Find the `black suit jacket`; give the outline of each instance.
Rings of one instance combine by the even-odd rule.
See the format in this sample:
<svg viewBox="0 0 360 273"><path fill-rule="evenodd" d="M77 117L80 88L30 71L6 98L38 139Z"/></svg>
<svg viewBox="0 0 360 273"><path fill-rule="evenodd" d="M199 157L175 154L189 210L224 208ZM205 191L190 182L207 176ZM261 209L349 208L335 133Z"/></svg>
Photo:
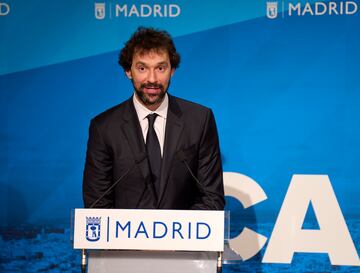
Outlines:
<svg viewBox="0 0 360 273"><path fill-rule="evenodd" d="M95 207L104 208L130 208L193 209L224 209L224 196L221 159L216 124L211 110L200 105L177 98L169 95L169 103L164 144L159 197L156 196L151 178L144 140L136 111L131 98L95 117L90 123L88 144L83 183L83 196L85 207L89 207L120 177L125 175L122 181L108 194L97 203ZM202 185L198 185L187 169L183 160L185 160Z"/></svg>

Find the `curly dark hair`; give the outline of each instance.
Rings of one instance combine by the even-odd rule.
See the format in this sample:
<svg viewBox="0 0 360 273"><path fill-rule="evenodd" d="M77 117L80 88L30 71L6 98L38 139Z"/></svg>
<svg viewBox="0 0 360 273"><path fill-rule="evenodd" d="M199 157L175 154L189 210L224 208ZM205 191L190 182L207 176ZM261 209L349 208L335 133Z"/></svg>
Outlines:
<svg viewBox="0 0 360 273"><path fill-rule="evenodd" d="M140 52L141 54L146 53L153 50L157 51L160 50L165 50L169 53L170 63L172 68L178 68L180 63L180 56L176 50L174 43L169 33L163 30L153 28L139 27L137 30L125 44L124 48L120 51L118 63L122 66L125 71L129 71L131 68L133 57L134 54Z"/></svg>

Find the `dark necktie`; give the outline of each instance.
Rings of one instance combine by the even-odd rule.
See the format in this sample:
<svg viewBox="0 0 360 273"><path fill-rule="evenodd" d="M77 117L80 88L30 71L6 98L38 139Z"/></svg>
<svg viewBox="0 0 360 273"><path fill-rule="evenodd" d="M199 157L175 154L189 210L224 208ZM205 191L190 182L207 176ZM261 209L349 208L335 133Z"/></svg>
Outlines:
<svg viewBox="0 0 360 273"><path fill-rule="evenodd" d="M151 170L153 179L153 183L154 183L157 194L159 194L160 179L161 165L161 151L159 141L157 137L156 133L154 129L154 124L155 120L158 115L154 113L155 114L150 114L147 116L148 120L149 123L147 136L146 141L146 147L148 155Z"/></svg>

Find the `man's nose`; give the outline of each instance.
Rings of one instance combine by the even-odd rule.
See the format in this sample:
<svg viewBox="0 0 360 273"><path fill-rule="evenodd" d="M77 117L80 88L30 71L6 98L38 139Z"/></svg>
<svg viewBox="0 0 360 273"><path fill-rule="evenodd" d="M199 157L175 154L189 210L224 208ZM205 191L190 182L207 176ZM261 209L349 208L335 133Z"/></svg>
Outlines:
<svg viewBox="0 0 360 273"><path fill-rule="evenodd" d="M152 83L157 82L157 78L156 71L154 70L150 70L148 76L148 81Z"/></svg>

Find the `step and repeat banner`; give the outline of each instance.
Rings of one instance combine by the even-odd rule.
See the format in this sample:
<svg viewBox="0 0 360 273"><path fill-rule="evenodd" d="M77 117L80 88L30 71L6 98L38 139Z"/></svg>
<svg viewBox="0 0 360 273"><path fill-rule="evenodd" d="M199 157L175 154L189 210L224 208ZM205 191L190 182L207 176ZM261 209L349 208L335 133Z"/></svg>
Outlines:
<svg viewBox="0 0 360 273"><path fill-rule="evenodd" d="M172 79L169 93L213 108L219 132L226 184L231 186L227 192L227 209L231 211L231 235L236 251L245 259L241 264L224 265L224 272L360 272L360 187L358 174L360 167L360 1L268 1L264 0L184 1L170 0L148 1L122 0L92 1L0 0L0 111L1 115L0 138L0 227L1 235L0 272L77 272L81 255L70 247L70 209L82 207L82 179L89 122L92 117L130 97L133 87L117 63L119 51L132 33L140 26L149 26L167 30L173 37L182 60Z"/></svg>

